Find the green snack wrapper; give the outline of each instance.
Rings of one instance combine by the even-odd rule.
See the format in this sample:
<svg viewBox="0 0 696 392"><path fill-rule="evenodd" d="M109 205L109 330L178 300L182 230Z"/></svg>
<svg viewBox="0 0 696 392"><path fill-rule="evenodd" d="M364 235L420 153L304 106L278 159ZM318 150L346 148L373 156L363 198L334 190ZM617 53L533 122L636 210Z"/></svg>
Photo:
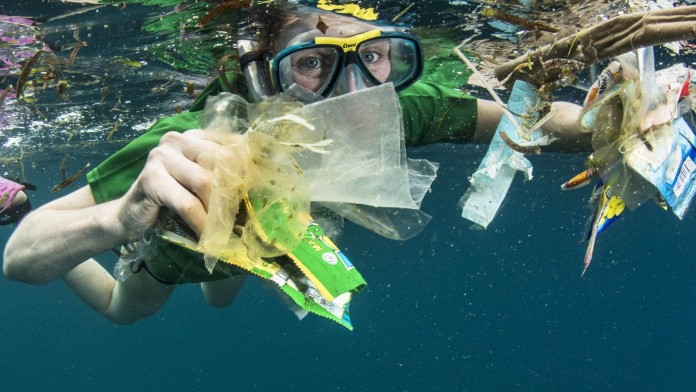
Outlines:
<svg viewBox="0 0 696 392"><path fill-rule="evenodd" d="M233 250L219 258L225 264L217 264L209 274L212 279L229 277L228 265L235 266L274 283L302 310L323 316L353 330L349 309L349 304L354 294L360 291L366 286L366 282L352 263L324 233L321 227L306 213L302 216L293 218L303 222L306 228L298 245L287 254L271 258L253 258L237 250ZM162 241L180 246L189 252L198 254L200 262L197 266L197 270L207 272L204 266L203 253L198 250L197 239L186 229L169 217L158 231L155 246L162 247ZM282 232L283 223L289 220L281 204L273 204L267 211L275 219L264 219L273 227L255 227L258 236L268 243L273 243L277 235ZM254 205L260 206L260 201L255 203L245 196L244 203L250 218L254 216Z"/></svg>

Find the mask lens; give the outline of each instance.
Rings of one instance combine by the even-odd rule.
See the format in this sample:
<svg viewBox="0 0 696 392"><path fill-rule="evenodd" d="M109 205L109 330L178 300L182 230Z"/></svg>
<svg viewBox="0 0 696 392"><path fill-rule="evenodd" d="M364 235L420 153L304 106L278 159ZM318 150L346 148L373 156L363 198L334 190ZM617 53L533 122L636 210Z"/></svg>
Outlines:
<svg viewBox="0 0 696 392"><path fill-rule="evenodd" d="M419 76L420 62L420 51L415 41L406 38L394 37L386 37L384 38L378 38L366 41L360 44L357 50L363 66L371 75L374 79L380 83L392 82L397 89L402 86L411 83Z"/></svg>
<svg viewBox="0 0 696 392"><path fill-rule="evenodd" d="M329 47L312 47L291 52L278 60L278 69L280 86L283 91L287 90L295 83L311 91L319 94L323 93L331 82L332 78L336 72L340 72L340 54L337 48Z"/></svg>
<svg viewBox="0 0 696 392"><path fill-rule="evenodd" d="M354 64L356 68L346 75L351 76L357 71L363 75L358 75L343 84L350 87L358 77L363 80L365 87L392 82L398 91L410 85L419 77L422 70L422 56L420 47L416 39L407 36L385 33L376 30L353 37L346 38L318 37L314 45L304 44L284 49L273 61L274 79L280 91L287 91L295 84L311 92L325 96L330 95L337 84L343 83L339 79L344 72L344 68ZM359 42L360 36L366 34L372 36Z"/></svg>

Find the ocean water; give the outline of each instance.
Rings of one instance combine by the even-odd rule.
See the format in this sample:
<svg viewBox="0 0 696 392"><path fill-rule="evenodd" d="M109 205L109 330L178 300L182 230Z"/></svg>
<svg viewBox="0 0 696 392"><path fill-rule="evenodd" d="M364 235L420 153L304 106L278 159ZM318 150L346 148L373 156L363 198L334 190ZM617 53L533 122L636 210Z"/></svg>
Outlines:
<svg viewBox="0 0 696 392"><path fill-rule="evenodd" d="M517 177L496 220L484 231L472 230L456 206L485 151L486 146L442 144L410 149L408 154L440 162L440 173L422 207L434 218L420 235L404 243L387 240L349 223L339 244L369 284L351 303L354 332L312 315L300 321L255 279L249 279L233 306L223 309L209 308L195 284L178 287L165 308L155 316L130 326L116 326L85 306L60 281L37 287L0 279L0 391L13 391L424 391L690 391L696 388L696 266L691 255L696 254L696 216L691 210L682 221L649 203L626 213L598 239L594 259L585 276L581 277L589 188L561 193L559 185L584 168L585 154L545 154L530 157L535 166L535 179L526 182ZM4 158L17 155L19 146L8 142L9 133L23 142L23 178L39 187L30 196L35 207L77 188L71 186L54 194L50 189L61 180L59 167L67 155L66 170L73 173L88 162L95 165L141 131L155 117L171 113L175 105L191 101L182 88L187 83L204 86L206 77L182 72L152 60L138 68L101 62L97 41L81 52L72 98L67 102L45 96L32 110L17 110L3 127ZM67 6L48 3L19 3L9 6L3 2L0 13L42 16L65 12ZM100 105L104 83L95 91L77 86L90 75L109 75L112 91ZM151 90L172 79L177 87L163 94ZM2 168L10 174L20 175L19 165L8 161ZM69 24L55 30L69 42L73 34ZM13 227L0 227L0 244L4 244ZM114 44L110 51L123 50L124 57L144 59ZM122 121L110 140L105 139L117 121ZM146 83L123 83L143 79Z"/></svg>

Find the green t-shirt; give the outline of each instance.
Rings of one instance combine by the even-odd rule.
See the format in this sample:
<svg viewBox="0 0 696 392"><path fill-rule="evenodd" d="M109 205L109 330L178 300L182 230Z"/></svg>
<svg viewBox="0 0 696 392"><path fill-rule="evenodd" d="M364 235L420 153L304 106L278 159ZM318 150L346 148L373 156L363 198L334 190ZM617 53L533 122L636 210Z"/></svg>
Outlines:
<svg viewBox="0 0 696 392"><path fill-rule="evenodd" d="M403 114L405 141L407 146L417 146L441 142L468 143L472 138L475 130L477 119L477 106L475 98L455 89L428 82L418 82L398 94Z"/></svg>

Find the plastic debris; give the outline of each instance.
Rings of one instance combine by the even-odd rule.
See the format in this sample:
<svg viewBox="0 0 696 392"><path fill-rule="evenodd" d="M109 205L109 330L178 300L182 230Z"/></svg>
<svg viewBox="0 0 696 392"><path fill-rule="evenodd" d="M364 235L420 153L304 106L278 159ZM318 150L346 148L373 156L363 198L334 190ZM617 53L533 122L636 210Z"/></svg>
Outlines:
<svg viewBox="0 0 696 392"><path fill-rule="evenodd" d="M548 144L553 141L537 130L528 135L519 135L518 128L512 121L523 122L521 117L513 114L514 120L504 115L500 122L486 154L477 170L469 179L471 186L460 201L463 217L486 229L495 217L507 193L517 171L523 172L527 181L532 179L533 168L531 162L524 157L524 153L537 153L539 146ZM508 104L509 112L524 114L525 118L532 118L531 124L535 123L539 116L533 109L537 104L539 99L536 88L528 83L518 80L514 85Z"/></svg>
<svg viewBox="0 0 696 392"><path fill-rule="evenodd" d="M224 267L235 266L274 283L293 303L296 314L314 313L326 317L352 330L349 307L352 296L364 288L366 283L355 267L327 236L324 230L310 214L310 202L330 208L333 212L390 238L406 238L420 231L430 218L418 208L435 176L437 166L425 160L407 160L398 99L391 83L307 105L287 96L278 96L259 103L248 103L239 96L223 94L210 98L200 118L200 127L226 147L216 156L206 157L201 164L209 165L213 172L213 186L208 208L208 219L200 238L173 223L176 218L166 217L150 246L155 247L173 243L186 250L213 274L229 276ZM379 118L354 116L368 101L379 108L375 113ZM128 271L126 265L116 271Z"/></svg>
<svg viewBox="0 0 696 392"><path fill-rule="evenodd" d="M670 209L681 220L696 193L695 169L696 157L692 99L690 95L693 90L693 72L683 65L678 65L655 72L652 48L645 48L619 57L609 65L589 92L578 123L579 128L592 134L593 153L588 160L588 168L562 185L562 189L573 189L596 180L596 185L591 200L597 204L587 237L588 244L582 275L586 271L592 259L596 237L608 227L626 209L633 210L648 200L655 200L663 209Z"/></svg>

